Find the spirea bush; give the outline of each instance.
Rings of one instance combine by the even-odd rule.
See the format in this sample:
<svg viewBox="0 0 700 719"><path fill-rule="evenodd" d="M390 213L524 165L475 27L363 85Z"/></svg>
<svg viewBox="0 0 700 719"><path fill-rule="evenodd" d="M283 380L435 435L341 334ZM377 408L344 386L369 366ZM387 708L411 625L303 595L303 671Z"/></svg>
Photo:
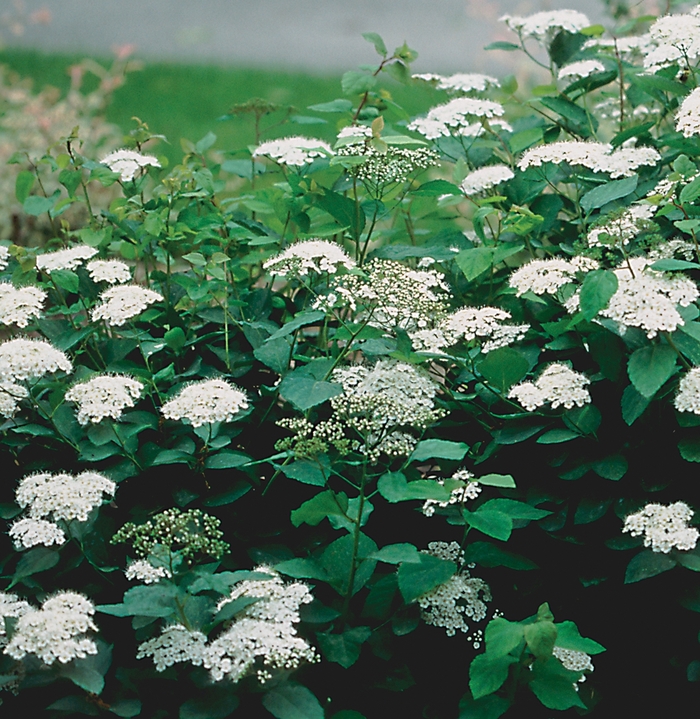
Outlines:
<svg viewBox="0 0 700 719"><path fill-rule="evenodd" d="M504 18L515 40L493 46L540 64L550 80L528 92L507 76L410 74L415 53L405 45L389 53L378 35L368 34L380 61L343 75L341 99L311 107L296 124L323 129L325 140L297 133L268 137L278 109L258 99L231 112L252 112L258 144L213 154L214 134L184 144L182 163L168 168L148 127L140 122L119 151L91 155L74 132L40 157L17 154L16 198L30 216L43 214L52 238L39 248L4 242L0 247L0 413L2 417L0 689L8 712L52 716L322 719L552 717L554 711L616 717L691 706L700 680L698 481L700 406L700 105L695 88L700 60L700 6L685 15L648 20L648 32L610 38L577 10ZM435 85L435 106L423 117L409 117L389 94L395 82ZM62 218L74 205L89 219L79 228Z"/></svg>

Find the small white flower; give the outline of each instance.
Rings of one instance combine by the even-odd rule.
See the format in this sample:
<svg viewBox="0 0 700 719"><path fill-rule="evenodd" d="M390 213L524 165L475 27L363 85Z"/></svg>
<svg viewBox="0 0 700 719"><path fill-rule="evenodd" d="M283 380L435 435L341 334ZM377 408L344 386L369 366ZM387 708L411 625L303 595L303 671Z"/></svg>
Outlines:
<svg viewBox="0 0 700 719"><path fill-rule="evenodd" d="M474 195L492 188L514 177L514 173L506 165L493 165L480 168L470 173L461 183L460 187L466 195Z"/></svg>
<svg viewBox="0 0 700 719"><path fill-rule="evenodd" d="M156 167L161 167L160 162L153 156L140 153L134 150L124 149L119 149L107 155L101 160L101 164L107 165L114 172L119 173L122 181L130 181L134 179L136 173L149 166Z"/></svg>
<svg viewBox="0 0 700 719"><path fill-rule="evenodd" d="M700 367L694 367L688 371L680 381L679 388L674 401L675 408L681 412L691 412L696 414L700 414Z"/></svg>
<svg viewBox="0 0 700 719"><path fill-rule="evenodd" d="M459 73L448 76L427 73L425 74L416 74L412 75L413 79L421 80L435 84L438 89L445 90L449 93L461 93L466 94L474 92L484 92L490 87L500 87L500 82L495 78L486 75L475 73Z"/></svg>
<svg viewBox="0 0 700 719"><path fill-rule="evenodd" d="M335 274L341 266L348 270L355 268L355 263L337 243L323 240L303 240L293 244L277 255L269 259L263 264L263 268L275 274L286 276L298 276L303 277L313 272Z"/></svg>
<svg viewBox="0 0 700 719"><path fill-rule="evenodd" d="M28 397L28 391L24 386L8 381L0 381L0 415L7 418L13 417L18 409L20 401Z"/></svg>
<svg viewBox="0 0 700 719"><path fill-rule="evenodd" d="M119 284L127 282L131 279L131 272L129 266L125 263L119 260L93 260L87 264L86 268L93 282L99 282L103 281L112 284Z"/></svg>
<svg viewBox="0 0 700 719"><path fill-rule="evenodd" d="M47 373L51 373L61 370L67 373L72 372L72 364L65 354L45 341L18 338L0 343L0 380L14 382L38 378Z"/></svg>
<svg viewBox="0 0 700 719"><path fill-rule="evenodd" d="M39 317L43 311L43 304L47 296L46 292L37 287L29 286L17 288L11 284L2 282L0 286L0 323L7 325L16 325L24 329L33 317Z"/></svg>
<svg viewBox="0 0 700 719"><path fill-rule="evenodd" d="M258 146L253 153L253 157L267 156L281 164L299 167L310 163L316 158L329 157L334 154L330 146L325 142L321 140L299 136L294 136L265 142Z"/></svg>
<svg viewBox="0 0 700 719"><path fill-rule="evenodd" d="M184 387L175 397L162 406L161 412L166 418L176 420L186 420L195 427L216 422L227 422L232 420L237 413L249 407L246 394L234 385L224 380L218 379L212 379L193 383Z"/></svg>
<svg viewBox="0 0 700 719"><path fill-rule="evenodd" d="M202 666L207 640L207 636L198 631L190 630L179 624L174 624L165 628L160 635L138 646L137 659L152 657L156 670L160 672L176 663L187 662L195 666Z"/></svg>
<svg viewBox="0 0 700 719"><path fill-rule="evenodd" d="M159 582L163 578L168 578L173 577L171 573L166 567L153 565L145 559L139 559L131 562L127 567L125 571L126 578L131 581L136 580L141 581L145 584L151 584Z"/></svg>
<svg viewBox="0 0 700 719"><path fill-rule="evenodd" d="M553 655L561 662L565 669L576 672L580 672L583 676L577 681L582 682L585 680L584 672L593 672L594 670L590 655L581 651L566 649L556 646L553 648Z"/></svg>
<svg viewBox="0 0 700 719"><path fill-rule="evenodd" d="M9 263L10 255L8 247L4 245L0 245L0 271L5 269Z"/></svg>
<svg viewBox="0 0 700 719"><path fill-rule="evenodd" d="M51 274L52 271L59 270L74 270L86 260L94 256L98 251L93 247L86 245L81 245L70 248L56 251L39 255L36 258L36 265L37 269L47 274Z"/></svg>
<svg viewBox="0 0 700 719"><path fill-rule="evenodd" d="M678 501L670 505L664 505L653 503L648 504L639 512L626 516L622 532L628 532L633 536L644 534L644 547L650 547L654 552L669 553L673 547L684 552L695 548L700 533L697 529L687 526L694 513L686 503Z"/></svg>
<svg viewBox="0 0 700 719"><path fill-rule="evenodd" d="M586 27L590 26L590 21L586 15L578 11L566 9L539 12L527 17L504 15L498 20L504 22L509 28L523 37L532 37L542 44L548 46L557 34L563 30L572 33L576 33Z"/></svg>
<svg viewBox="0 0 700 719"><path fill-rule="evenodd" d="M695 88L683 101L676 117L676 132L682 132L685 137L700 135L700 88Z"/></svg>
<svg viewBox="0 0 700 719"><path fill-rule="evenodd" d="M413 130L423 135L428 139L435 139L455 133L468 126L476 119L489 119L501 117L505 111L502 105L493 101L464 97L458 97L447 103L432 108L424 118L417 118L408 125L408 129Z"/></svg>
<svg viewBox="0 0 700 719"><path fill-rule="evenodd" d="M80 424L96 423L107 417L118 420L125 408L134 406L136 400L140 398L143 388L143 383L128 377L116 375L99 375L87 381L75 385L66 392L65 401L78 403L78 420Z"/></svg>
<svg viewBox="0 0 700 719"><path fill-rule="evenodd" d="M558 75L558 79L581 79L589 76L594 73L605 72L605 66L599 60L585 60L568 64L560 69Z"/></svg>
<svg viewBox="0 0 700 719"><path fill-rule="evenodd" d="M92 311L92 322L104 319L108 325L117 326L123 325L127 320L137 316L146 309L149 304L163 300L162 296L156 292L136 285L117 285L102 292L99 297L100 303Z"/></svg>
<svg viewBox="0 0 700 719"><path fill-rule="evenodd" d="M532 292L537 295L550 294L556 294L559 289L565 285L574 281L578 272L587 272L598 268L598 263L594 260L583 257L576 257L569 261L560 258L546 259L535 259L524 265L510 275L509 284L517 290L516 295L521 296L527 292Z"/></svg>
<svg viewBox="0 0 700 719"><path fill-rule="evenodd" d="M9 531L9 535L18 550L29 548L39 545L47 546L58 545L65 543L66 539L65 533L61 528L51 521L29 517L25 517L14 522Z"/></svg>
<svg viewBox="0 0 700 719"><path fill-rule="evenodd" d="M18 618L12 638L3 652L17 660L21 660L28 654L33 654L46 664L51 665L57 660L64 665L74 659L97 654L97 645L86 633L98 630L92 619L95 611L93 603L85 597L74 592L63 592L46 599L39 610L32 609L24 613Z"/></svg>
<svg viewBox="0 0 700 719"><path fill-rule="evenodd" d="M532 411L545 404L550 403L553 410L563 405L567 410L576 406L581 407L592 400L586 387L591 381L583 374L575 371L561 363L552 363L543 371L535 382L525 382L512 387L508 395L509 398L515 398L528 411Z"/></svg>

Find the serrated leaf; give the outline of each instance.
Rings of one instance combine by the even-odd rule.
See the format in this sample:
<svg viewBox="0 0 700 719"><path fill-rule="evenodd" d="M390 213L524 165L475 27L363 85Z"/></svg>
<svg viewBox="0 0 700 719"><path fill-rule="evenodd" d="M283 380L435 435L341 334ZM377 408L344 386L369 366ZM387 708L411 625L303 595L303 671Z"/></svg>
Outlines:
<svg viewBox="0 0 700 719"><path fill-rule="evenodd" d="M297 370L287 375L280 384L280 395L295 406L298 410L304 411L320 404L342 393L343 389L342 385L336 383L319 380L302 373Z"/></svg>
<svg viewBox="0 0 700 719"><path fill-rule="evenodd" d="M618 288L618 279L614 272L602 269L600 270L595 270L586 274L580 293L580 308L585 320L591 320L603 309L607 306L610 300Z"/></svg>
<svg viewBox="0 0 700 719"><path fill-rule="evenodd" d="M348 507L348 499L346 494L342 492L336 493L330 490L318 494L311 499L305 502L297 509L291 512L291 520L293 525L298 528L303 522L312 526L318 525L323 519L329 516L339 516L344 517Z"/></svg>
<svg viewBox="0 0 700 719"><path fill-rule="evenodd" d="M371 636L372 632L369 627L360 626L349 629L341 634L325 633L317 632L316 636L325 659L338 664L346 669L353 665L359 658L362 644Z"/></svg>
<svg viewBox="0 0 700 719"><path fill-rule="evenodd" d="M341 87L344 94L349 95L355 95L362 94L374 88L377 84L377 78L374 76L365 72L354 70L350 70L343 75L341 81Z"/></svg>
<svg viewBox="0 0 700 719"><path fill-rule="evenodd" d="M482 654L475 657L472 661L469 670L470 681L469 685L473 698L477 700L495 692L504 684L508 676L509 667L519 660L515 657L508 655L492 659L486 654Z"/></svg>
<svg viewBox="0 0 700 719"><path fill-rule="evenodd" d="M651 398L672 375L676 364L676 353L669 345L653 344L636 350L630 357L628 364L628 375L636 390L644 397Z"/></svg>
<svg viewBox="0 0 700 719"><path fill-rule="evenodd" d="M486 649L490 658L498 658L507 655L523 641L524 635L524 629L522 625L518 623L508 621L502 617L497 617L488 623L485 632Z"/></svg>

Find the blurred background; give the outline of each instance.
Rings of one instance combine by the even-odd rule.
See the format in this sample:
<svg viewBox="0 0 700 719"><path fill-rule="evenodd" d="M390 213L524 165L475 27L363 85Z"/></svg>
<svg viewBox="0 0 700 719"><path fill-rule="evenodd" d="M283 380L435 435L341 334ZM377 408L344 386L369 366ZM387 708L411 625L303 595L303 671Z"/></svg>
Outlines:
<svg viewBox="0 0 700 719"><path fill-rule="evenodd" d="M362 38L363 31L382 34L390 51L405 41L419 54L413 72L483 72L498 76L521 73L522 54L482 50L491 41L516 39L498 19L504 13L527 15L537 11L569 7L586 13L592 22L609 26L633 16L665 11L671 4L649 0L590 0L571 2L525 0L194 0L0 0L0 164L10 145L22 146L22 116L31 119L40 134L29 143L36 152L45 140L55 141L72 121L84 128L98 116L125 132L133 127L133 115L147 123L152 132L164 134L171 144L158 146L158 152L176 161L182 136L195 142L212 130L217 136L214 149L228 150L254 142L254 134L249 114L229 111L253 97L296 108L293 114L302 127L271 128L266 137L282 134L334 135L337 117L309 119L306 106L341 97L340 75L359 64L376 63L375 49ZM411 114L417 114L446 99L432 88L406 88L387 82L392 97ZM116 141L103 130L87 144L105 148Z"/></svg>

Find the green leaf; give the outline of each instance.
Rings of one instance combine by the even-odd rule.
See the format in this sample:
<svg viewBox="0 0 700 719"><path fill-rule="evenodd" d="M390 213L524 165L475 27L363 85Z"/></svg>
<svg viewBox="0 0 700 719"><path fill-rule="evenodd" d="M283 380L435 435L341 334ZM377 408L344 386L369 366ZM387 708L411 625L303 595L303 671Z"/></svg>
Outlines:
<svg viewBox="0 0 700 719"><path fill-rule="evenodd" d="M328 577L325 571L315 560L307 558L294 558L274 565L275 570L292 577L297 578L315 579L320 580L327 581Z"/></svg>
<svg viewBox="0 0 700 719"><path fill-rule="evenodd" d="M364 229L366 221L365 214L361 207L350 198L330 190L324 190L323 193L316 196L316 203L329 214L344 228L349 228L353 238L357 240Z"/></svg>
<svg viewBox="0 0 700 719"><path fill-rule="evenodd" d="M175 327L165 332L165 333L163 338L167 346L176 352L180 350L184 347L186 340L186 336L184 330L180 327Z"/></svg>
<svg viewBox="0 0 700 719"><path fill-rule="evenodd" d="M675 271L692 269L696 269L700 268L700 264L684 260L668 258L670 259L666 259L658 260L650 265L650 269L658 271Z"/></svg>
<svg viewBox="0 0 700 719"><path fill-rule="evenodd" d="M331 543L324 551L319 560L320 564L327 574L331 585L339 594L343 595L347 594L349 578L353 561L355 539L353 535L348 533ZM359 591L371 578L376 566L376 560L368 558L379 549L374 541L364 534L360 532L357 550L357 554L360 562L356 569L352 590L353 595Z"/></svg>
<svg viewBox="0 0 700 719"><path fill-rule="evenodd" d="M135 699L121 699L110 703L109 708L110 712L118 716L126 719L137 716L141 713L142 705L141 700L133 698Z"/></svg>
<svg viewBox="0 0 700 719"><path fill-rule="evenodd" d="M618 279L614 272L602 269L600 270L595 270L586 274L580 293L580 306L582 314L586 320L591 320L603 309L607 306L610 300L618 288Z"/></svg>
<svg viewBox="0 0 700 719"><path fill-rule="evenodd" d="M268 339L253 351L254 357L270 368L275 372L280 375L286 372L288 367L292 349L290 342L286 337L278 337L275 339Z"/></svg>
<svg viewBox="0 0 700 719"><path fill-rule="evenodd" d="M421 461L432 458L437 458L454 460L458 461L463 459L469 449L469 445L462 442L458 442L436 439L429 439L418 442L409 460L410 461Z"/></svg>
<svg viewBox="0 0 700 719"><path fill-rule="evenodd" d="M284 377L279 387L280 395L286 400L292 403L297 409L304 411L320 404L335 396L343 393L343 387L339 384L315 379L302 370L306 368L301 368Z"/></svg>
<svg viewBox="0 0 700 719"><path fill-rule="evenodd" d="M540 659L545 659L551 656L555 645L558 633L557 629L552 621L538 621L524 627L524 636L528 647L535 656Z"/></svg>
<svg viewBox="0 0 700 719"><path fill-rule="evenodd" d="M555 623L558 631L556 646L565 649L584 652L593 655L601 653L605 651L605 647L591 639L582 637L575 623L571 621L567 621L560 623Z"/></svg>
<svg viewBox="0 0 700 719"><path fill-rule="evenodd" d="M316 636L323 655L329 661L337 663L346 669L353 665L359 658L362 644L372 635L370 627L360 626L348 630L341 634L325 633L317 632Z"/></svg>
<svg viewBox="0 0 700 719"><path fill-rule="evenodd" d="M421 500L432 499L438 501L448 501L451 495L450 490L433 480L417 480L409 483L401 472L388 472L381 476L378 482L378 489L381 496L391 503L412 500Z"/></svg>
<svg viewBox="0 0 700 719"><path fill-rule="evenodd" d="M376 33L372 32L365 32L367 33L362 33L362 37L367 41L373 44L378 54L383 57L386 57L387 53L386 45L380 35Z"/></svg>
<svg viewBox="0 0 700 719"><path fill-rule="evenodd" d="M508 676L509 667L513 664L518 662L518 658L508 655L493 659L486 653L477 656L473 659L469 669L470 680L469 685L473 698L477 700L495 692L504 684Z"/></svg>
<svg viewBox="0 0 700 719"><path fill-rule="evenodd" d="M79 287L79 278L77 274L70 270L53 270L51 273L51 279L58 287L72 293L78 293Z"/></svg>
<svg viewBox="0 0 700 719"><path fill-rule="evenodd" d="M665 99L658 93L667 93L680 96L688 94L690 88L681 83L669 79L659 75L635 74L633 73L629 75L629 79L633 85L639 87L652 97L665 101Z"/></svg>
<svg viewBox="0 0 700 719"><path fill-rule="evenodd" d="M319 461L314 461L306 459L296 461L289 465L285 465L281 467L281 471L288 477L302 483L318 486L325 486L327 480L327 476L330 468L328 463L322 465Z"/></svg>
<svg viewBox="0 0 700 719"><path fill-rule="evenodd" d="M365 72L354 70L350 70L343 74L341 81L341 86L342 90L345 95L359 95L373 89L377 84L377 78L374 76Z"/></svg>
<svg viewBox="0 0 700 719"><path fill-rule="evenodd" d="M464 250L455 256L455 262L463 273L468 281L472 281L485 272L491 267L493 258L493 252L491 248L485 247L478 247L471 249Z"/></svg>
<svg viewBox="0 0 700 719"><path fill-rule="evenodd" d="M506 488L516 488L516 483L511 475L489 474L479 477L476 481L485 486L490 486Z"/></svg>
<svg viewBox="0 0 700 719"><path fill-rule="evenodd" d="M441 559L429 554L420 553L419 562L404 562L399 567L397 575L399 589L404 600L408 604L442 584L448 581L457 571L457 565L453 562Z"/></svg>
<svg viewBox="0 0 700 719"><path fill-rule="evenodd" d="M323 320L327 316L325 312L318 310L308 310L296 314L294 318L285 324L268 338L268 341L283 337L292 333L303 326L317 323Z"/></svg>
<svg viewBox="0 0 700 719"><path fill-rule="evenodd" d="M541 128L536 127L534 128L529 128L513 134L508 140L512 154L517 154L537 143L541 141L543 136Z"/></svg>
<svg viewBox="0 0 700 719"><path fill-rule="evenodd" d="M211 148L216 141L217 137L212 131L208 131L205 136L198 141L195 145L195 149L197 153L202 154L207 150Z"/></svg>
<svg viewBox="0 0 700 719"><path fill-rule="evenodd" d="M541 519L552 514L552 512L534 507L527 503L506 498L497 498L488 501L479 508L501 512L514 519L519 519L536 520Z"/></svg>
<svg viewBox="0 0 700 719"><path fill-rule="evenodd" d="M633 385L629 384L622 393L621 406L622 416L626 424L630 426L640 417L649 405L651 400L645 397L638 392Z"/></svg>
<svg viewBox="0 0 700 719"><path fill-rule="evenodd" d="M492 50L513 51L521 50L520 45L509 42L503 41L497 41L489 44L482 49L488 51Z"/></svg>
<svg viewBox="0 0 700 719"><path fill-rule="evenodd" d="M651 398L672 375L676 365L676 353L669 345L653 344L636 350L630 357L628 364L628 374L631 381L637 391L646 398Z"/></svg>
<svg viewBox="0 0 700 719"><path fill-rule="evenodd" d="M228 469L238 467L246 464L253 460L251 457L243 453L234 451L223 451L209 455L205 462L205 468L210 469Z"/></svg>
<svg viewBox="0 0 700 719"><path fill-rule="evenodd" d="M487 535L502 541L507 541L513 529L512 518L503 512L481 508L474 512L464 509L464 517L466 522L473 528Z"/></svg>
<svg viewBox="0 0 700 719"><path fill-rule="evenodd" d="M683 204L692 202L700 196L700 178L696 178L689 183L683 186L680 195L680 202Z"/></svg>
<svg viewBox="0 0 700 719"><path fill-rule="evenodd" d="M478 371L487 381L490 385L498 389L501 393L505 393L508 389L522 380L530 369L530 363L522 353L510 347L503 347L490 352L486 356L477 366Z"/></svg>
<svg viewBox="0 0 700 719"><path fill-rule="evenodd" d="M638 175L618 180L612 181L591 190L582 197L580 203L582 208L587 212L599 208L612 201L625 197L636 190L638 182Z"/></svg>
<svg viewBox="0 0 700 719"><path fill-rule="evenodd" d="M28 196L23 203L23 209L26 214L34 216L38 216L53 209L57 196L45 197L36 195Z"/></svg>
<svg viewBox="0 0 700 719"><path fill-rule="evenodd" d="M24 204L24 203L30 195L32 189L36 178L34 173L29 171L20 171L17 176L15 183L15 196L20 204Z"/></svg>
<svg viewBox="0 0 700 719"><path fill-rule="evenodd" d="M352 101L342 98L328 102L312 105L307 107L307 109L318 112L329 113L335 113L350 112L353 107Z"/></svg>
<svg viewBox="0 0 700 719"><path fill-rule="evenodd" d="M77 659L65 666L61 667L61 675L71 680L74 684L87 692L94 694L99 695L104 687L104 677L94 667L84 664L84 660Z"/></svg>
<svg viewBox="0 0 700 719"><path fill-rule="evenodd" d="M470 542L467 546L465 552L465 561L468 563L473 562L477 564L488 568L502 566L516 570L530 570L537 569L539 566L529 559L520 555L505 550L489 542Z"/></svg>
<svg viewBox="0 0 700 719"><path fill-rule="evenodd" d="M566 670L559 660L552 657L546 661L536 661L533 665L532 675L529 684L532 691L544 706L550 709L563 710L573 707L587 708L581 700L575 688L575 684L580 677L580 673Z"/></svg>
<svg viewBox="0 0 700 719"><path fill-rule="evenodd" d="M497 617L488 623L485 632L486 650L490 658L496 659L507 655L521 644L524 638L524 627L519 623L511 622L501 617Z"/></svg>
<svg viewBox="0 0 700 719"><path fill-rule="evenodd" d="M407 543L397 543L399 544L387 545L371 555L370 558L387 563L394 564L399 564L403 562L416 563L420 563L422 556L414 545Z"/></svg>
<svg viewBox="0 0 700 719"><path fill-rule="evenodd" d="M96 610L106 614L120 617L131 616L156 617L169 617L176 612L175 598L178 594L178 588L170 583L162 581L156 584L136 586L128 590L124 595L122 604L104 605L97 605Z"/></svg>
<svg viewBox="0 0 700 719"><path fill-rule="evenodd" d="M683 439L678 444L678 448L682 458L689 462L700 462L700 440L696 439Z"/></svg>
<svg viewBox="0 0 700 719"><path fill-rule="evenodd" d="M14 586L17 582L32 575L52 568L58 564L60 551L42 547L36 547L23 554L20 559L15 570L10 587Z"/></svg>
<svg viewBox="0 0 700 719"><path fill-rule="evenodd" d="M304 686L293 683L286 683L271 690L264 695L262 701L265 708L277 719L324 719L324 711L314 694Z"/></svg>
<svg viewBox="0 0 700 719"><path fill-rule="evenodd" d="M304 523L314 526L318 525L323 519L329 516L339 516L344 517L348 507L348 499L346 494L342 492L336 494L331 489L318 494L311 499L305 502L297 509L291 512L291 519L293 526L298 527Z"/></svg>
<svg viewBox="0 0 700 719"><path fill-rule="evenodd" d="M624 583L628 584L652 577L672 569L676 566L675 560L666 554L649 550L644 550L630 561L626 569Z"/></svg>
<svg viewBox="0 0 700 719"><path fill-rule="evenodd" d="M592 463L591 467L597 475L609 480L616 481L620 480L627 472L628 468L628 463L624 456L620 455L614 455Z"/></svg>
<svg viewBox="0 0 700 719"><path fill-rule="evenodd" d="M566 121L565 125L567 125L578 134L584 137L590 137L592 133L597 127L598 123L594 116L578 105L563 96L546 96L538 99L538 102L559 115Z"/></svg>
<svg viewBox="0 0 700 719"><path fill-rule="evenodd" d="M547 432L540 436L536 441L539 444L555 444L567 442L580 437L580 434L567 429L555 429Z"/></svg>
<svg viewBox="0 0 700 719"><path fill-rule="evenodd" d="M415 195L420 196L462 195L465 193L456 185L444 180L433 180L425 183L411 192Z"/></svg>
<svg viewBox="0 0 700 719"><path fill-rule="evenodd" d="M459 706L459 714L458 719L498 719L510 708L511 704L508 699L495 695L491 695L483 697L477 700L473 699L470 694L465 694L460 701Z"/></svg>

